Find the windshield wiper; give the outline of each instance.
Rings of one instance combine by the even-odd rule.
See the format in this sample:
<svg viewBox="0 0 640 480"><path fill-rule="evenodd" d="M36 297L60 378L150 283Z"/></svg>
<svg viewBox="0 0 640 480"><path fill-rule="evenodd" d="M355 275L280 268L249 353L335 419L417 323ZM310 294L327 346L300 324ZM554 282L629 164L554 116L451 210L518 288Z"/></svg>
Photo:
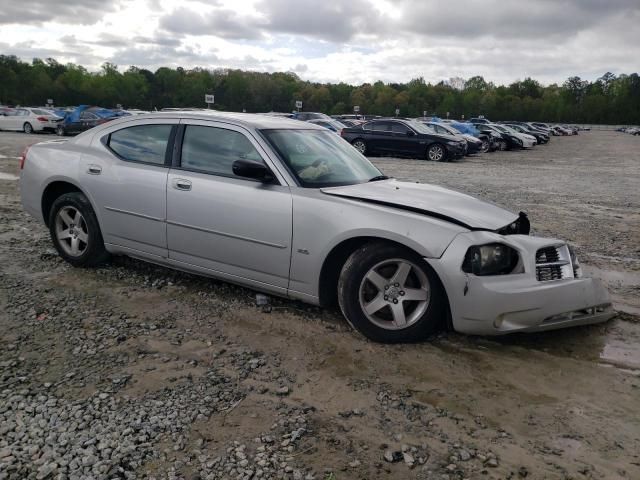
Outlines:
<svg viewBox="0 0 640 480"><path fill-rule="evenodd" d="M384 175L378 175L380 176L376 176L368 180L368 182L371 182L385 180L390 179L391 177Z"/></svg>

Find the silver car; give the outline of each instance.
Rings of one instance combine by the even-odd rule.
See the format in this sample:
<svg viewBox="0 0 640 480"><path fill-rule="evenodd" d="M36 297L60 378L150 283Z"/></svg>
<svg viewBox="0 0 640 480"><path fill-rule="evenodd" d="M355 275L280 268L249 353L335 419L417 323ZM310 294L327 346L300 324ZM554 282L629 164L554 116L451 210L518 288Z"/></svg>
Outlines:
<svg viewBox="0 0 640 480"><path fill-rule="evenodd" d="M126 255L181 270L214 277L262 291L319 305L338 304L350 324L368 338L382 342L416 341L447 325L461 332L492 335L518 331L536 331L605 321L613 315L608 293L597 280L582 277L578 261L569 246L561 240L530 236L528 219L472 197L434 185L401 182L388 178L338 135L309 123L269 116L200 111L182 112L178 111L122 118L92 129L72 139L46 141L33 146L24 154L20 182L23 207L47 225L59 255L76 267L99 265L111 255Z"/></svg>

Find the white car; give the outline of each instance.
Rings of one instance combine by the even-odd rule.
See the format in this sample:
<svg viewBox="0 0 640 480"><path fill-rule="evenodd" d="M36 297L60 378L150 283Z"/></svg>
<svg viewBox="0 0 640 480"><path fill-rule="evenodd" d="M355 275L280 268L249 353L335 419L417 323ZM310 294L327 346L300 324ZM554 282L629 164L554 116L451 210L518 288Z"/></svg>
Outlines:
<svg viewBox="0 0 640 480"><path fill-rule="evenodd" d="M34 132L49 131L55 131L58 124L63 119L49 111L38 108L16 108L16 109L0 111L0 130L24 131L29 134Z"/></svg>

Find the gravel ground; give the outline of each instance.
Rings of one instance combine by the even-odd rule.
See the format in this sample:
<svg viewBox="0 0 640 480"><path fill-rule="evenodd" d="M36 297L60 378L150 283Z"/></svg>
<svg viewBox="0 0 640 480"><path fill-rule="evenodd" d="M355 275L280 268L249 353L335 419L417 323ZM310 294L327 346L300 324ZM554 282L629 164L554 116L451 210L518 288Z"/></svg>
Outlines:
<svg viewBox="0 0 640 480"><path fill-rule="evenodd" d="M63 263L52 248L45 228L23 212L19 203L17 157L24 146L46 136L0 133L0 479L176 478L197 479L274 478L332 480L353 479L640 479L640 244L640 165L638 137L606 132L584 133L524 152L499 152L444 164L405 159L373 158L386 173L407 180L442 184L481 196L514 210L527 210L536 233L557 236L575 243L588 271L608 283L620 314L605 325L494 339L445 333L422 344L389 346L374 344L351 331L338 313L274 298L269 308L256 307L254 291L121 258L100 269L80 270Z"/></svg>

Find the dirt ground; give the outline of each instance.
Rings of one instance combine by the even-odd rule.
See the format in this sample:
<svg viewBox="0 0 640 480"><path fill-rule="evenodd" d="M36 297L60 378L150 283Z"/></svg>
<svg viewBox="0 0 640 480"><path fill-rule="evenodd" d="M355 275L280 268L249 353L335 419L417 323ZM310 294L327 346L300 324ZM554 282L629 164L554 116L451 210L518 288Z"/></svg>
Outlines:
<svg viewBox="0 0 640 480"><path fill-rule="evenodd" d="M535 234L566 239L575 245L586 272L607 282L619 316L604 325L498 338L469 337L447 332L421 344L386 346L372 343L350 330L340 314L274 298L270 313L255 306L254 291L117 257L104 268L84 270L66 266L51 247L46 228L20 210L17 159L24 146L47 137L0 132L0 478L148 478L441 479L639 479L640 470L640 137L611 132L586 132L525 151L484 154L450 164L391 158L372 158L386 174L407 180L441 184L482 197L513 210L528 212ZM51 418L66 418L67 410L92 412L76 415L72 430L61 427L77 450L60 449ZM144 433L123 457L99 448L106 432L117 442L130 441L130 430ZM44 407L52 416L37 417ZM93 459L91 437L97 445Z"/></svg>

